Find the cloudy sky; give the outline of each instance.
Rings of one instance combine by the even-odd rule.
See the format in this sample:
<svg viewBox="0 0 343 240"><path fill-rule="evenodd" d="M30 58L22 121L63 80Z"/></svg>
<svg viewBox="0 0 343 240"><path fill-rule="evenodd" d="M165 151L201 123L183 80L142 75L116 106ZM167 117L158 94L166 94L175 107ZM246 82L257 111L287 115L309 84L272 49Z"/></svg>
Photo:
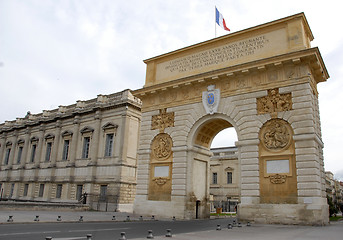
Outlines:
<svg viewBox="0 0 343 240"><path fill-rule="evenodd" d="M343 178L343 148L342 143L343 129L340 124L343 114L343 51L342 10L338 0L287 0L196 0L127 0L123 1L115 0L0 0L0 123L22 117L29 111L34 114L63 105L70 105L77 101L94 98L99 94L108 94L127 89L139 89L145 84L145 65L142 60L174 50L211 39L215 37L214 7L216 6L223 15L229 28L234 32L298 13L304 12L314 35L313 47L318 46L320 50L331 78L325 83L319 84L320 104L326 170L334 172L336 178ZM236 133L227 132L218 138L212 146L225 146ZM217 36L228 33L217 27Z"/></svg>

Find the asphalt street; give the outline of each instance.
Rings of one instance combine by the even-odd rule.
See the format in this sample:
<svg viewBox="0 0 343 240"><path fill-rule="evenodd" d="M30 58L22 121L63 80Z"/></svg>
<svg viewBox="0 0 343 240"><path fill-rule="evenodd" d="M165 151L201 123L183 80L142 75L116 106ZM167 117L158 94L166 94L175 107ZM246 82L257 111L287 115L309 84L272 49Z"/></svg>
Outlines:
<svg viewBox="0 0 343 240"><path fill-rule="evenodd" d="M71 223L36 223L14 224L0 224L0 239L23 240L33 240L44 239L48 236L52 237L54 240L79 239L85 239L86 234L92 234L93 239L107 240L119 239L121 235L121 232L125 232L128 239L139 238L145 238L148 234L148 230L152 230L155 236L164 236L166 232L166 229L171 229L174 234L179 234L216 229L217 224L226 225L228 221L225 219L220 219L216 220L206 220L184 221L144 221L122 222L93 222Z"/></svg>
<svg viewBox="0 0 343 240"><path fill-rule="evenodd" d="M100 212L72 212L26 211L0 211L0 240L43 240L47 237L51 237L55 240L73 240L86 239L87 234L92 234L92 240L120 240L122 231L126 233L126 239L130 239L140 240L147 239L148 233L151 229L155 240L166 240L170 239L179 240L205 239L218 240L230 239L241 240L290 240L321 240L325 239L332 240L339 240L343 239L343 221L337 222L333 222L327 226L274 225L258 224L252 223L250 227L242 223L240 227L236 226L231 229L227 228L228 224L233 223L234 218L227 218L200 220L185 221L168 219L161 219L151 220L151 216L144 216L142 221L139 216L126 213ZM167 229L171 229L172 238L166 237ZM13 222L8 222L9 216L12 216ZM79 221L80 216L83 216L83 222ZM34 221L37 215L40 221ZM129 214L131 221L126 221ZM61 221L57 221L58 216L61 216ZM221 230L217 230L218 224ZM115 214L116 219L112 220Z"/></svg>

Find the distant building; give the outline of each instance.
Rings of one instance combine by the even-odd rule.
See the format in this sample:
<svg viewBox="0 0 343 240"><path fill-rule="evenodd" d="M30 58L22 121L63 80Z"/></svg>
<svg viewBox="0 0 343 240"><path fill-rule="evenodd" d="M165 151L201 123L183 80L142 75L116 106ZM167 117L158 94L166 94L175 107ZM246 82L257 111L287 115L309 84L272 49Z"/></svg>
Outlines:
<svg viewBox="0 0 343 240"><path fill-rule="evenodd" d="M124 91L108 95L98 95L96 99L81 101L69 106L60 106L56 109L38 114L29 114L24 118L18 118L14 121L7 121L0 125L0 179L1 199L12 199L24 201L75 202L81 201L89 203L94 209L105 210L131 211L135 195L138 135L141 116L141 101L133 96L129 89Z"/></svg>
<svg viewBox="0 0 343 240"><path fill-rule="evenodd" d="M222 211L229 212L235 211L235 207L240 201L240 168L238 160L238 151L237 147L225 147L223 148L212 148L211 150L213 154L211 158L210 165L211 177L210 188L210 192L212 200L211 211L214 211L214 208L222 208Z"/></svg>

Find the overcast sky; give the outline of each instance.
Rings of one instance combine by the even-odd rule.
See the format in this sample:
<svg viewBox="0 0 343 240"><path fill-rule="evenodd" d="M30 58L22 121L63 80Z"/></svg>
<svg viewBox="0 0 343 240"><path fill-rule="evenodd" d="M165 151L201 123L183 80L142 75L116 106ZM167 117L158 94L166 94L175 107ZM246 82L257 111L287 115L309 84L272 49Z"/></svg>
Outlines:
<svg viewBox="0 0 343 240"><path fill-rule="evenodd" d="M343 33L341 26L343 22L340 1L328 0L257 0L199 0L195 1L179 0L74 0L0 0L0 123L22 117L29 111L34 114L63 105L73 104L78 100L87 100L95 97L99 94L108 94L127 89L140 89L145 83L145 65L142 60L214 38L215 33L214 10L215 4L223 15L229 28L234 32L302 12L305 13L315 39L312 43L312 47L318 46L331 77L327 82L318 84L323 140L325 145L324 152L326 170L335 173L335 177L343 179L343 148L342 143L343 129L341 125L343 104ZM232 138L233 132L230 137L219 137L212 146L225 146ZM217 36L227 34L217 26Z"/></svg>

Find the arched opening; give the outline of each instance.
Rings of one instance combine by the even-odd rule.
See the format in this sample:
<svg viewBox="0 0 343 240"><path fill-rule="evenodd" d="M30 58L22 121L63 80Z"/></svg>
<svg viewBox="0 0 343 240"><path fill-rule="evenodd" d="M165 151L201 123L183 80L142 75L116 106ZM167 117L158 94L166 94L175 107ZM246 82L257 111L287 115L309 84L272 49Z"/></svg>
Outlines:
<svg viewBox="0 0 343 240"><path fill-rule="evenodd" d="M226 116L217 115L215 116L207 116L194 125L193 146L197 149L193 155L193 163L192 167L193 171L193 191L196 202L195 206L196 216L202 218L211 213L226 212L234 212L239 201L240 197L239 184L240 186L240 170L238 156L238 150L234 143L238 140L237 134L235 129Z"/></svg>
<svg viewBox="0 0 343 240"><path fill-rule="evenodd" d="M238 139L236 131L232 126L219 132L214 138L211 145L211 150L212 154L210 162L210 209L211 213L232 213L236 211L238 203L240 202L240 174L238 158L238 150L235 144Z"/></svg>

